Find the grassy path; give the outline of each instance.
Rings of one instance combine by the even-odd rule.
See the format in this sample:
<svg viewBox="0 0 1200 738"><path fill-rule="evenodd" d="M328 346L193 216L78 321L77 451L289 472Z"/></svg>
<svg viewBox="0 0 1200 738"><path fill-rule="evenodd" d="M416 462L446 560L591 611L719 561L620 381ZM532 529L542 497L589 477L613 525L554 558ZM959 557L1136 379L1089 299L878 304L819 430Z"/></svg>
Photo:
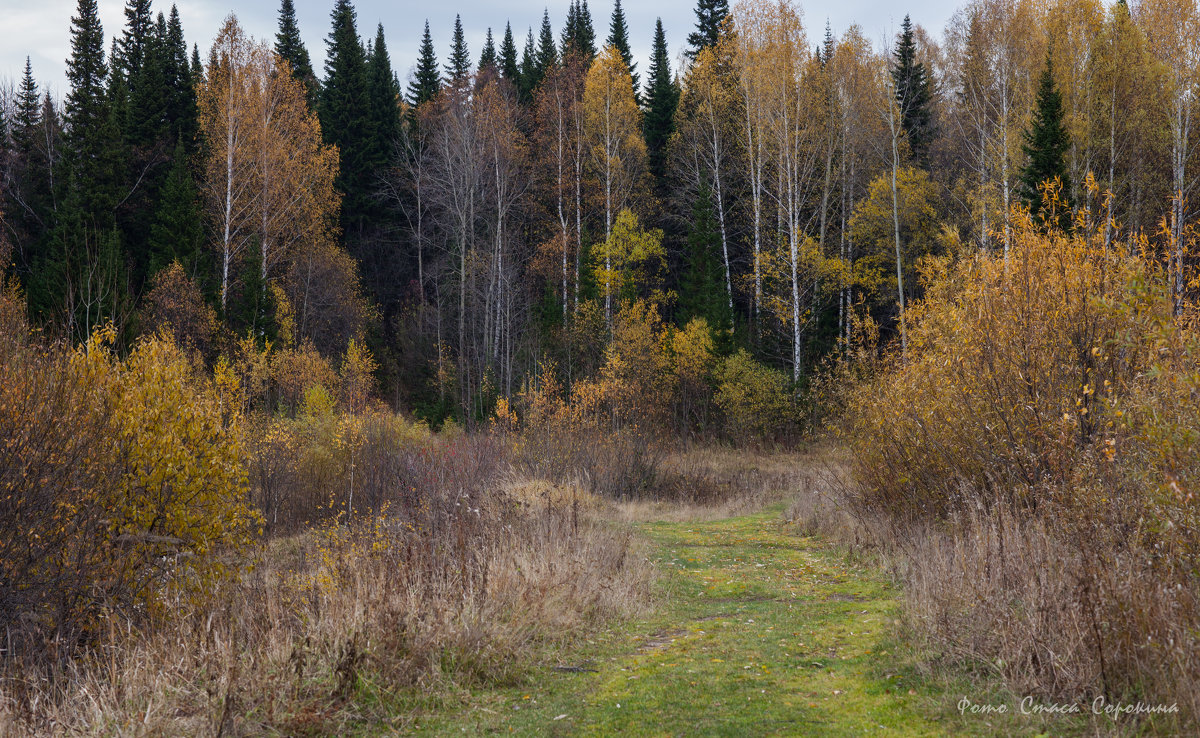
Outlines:
<svg viewBox="0 0 1200 738"><path fill-rule="evenodd" d="M875 570L854 565L819 540L793 535L782 526L778 509L757 514L709 522L643 523L638 527L651 542L660 571L661 601L652 616L599 634L569 655L573 663L544 666L527 685L472 695L465 709L452 715L436 711L414 727L429 734L616 735L938 735L951 726L930 722L930 715L946 713L944 700L931 698L911 677L897 675L888 637L897 606L897 593Z"/></svg>

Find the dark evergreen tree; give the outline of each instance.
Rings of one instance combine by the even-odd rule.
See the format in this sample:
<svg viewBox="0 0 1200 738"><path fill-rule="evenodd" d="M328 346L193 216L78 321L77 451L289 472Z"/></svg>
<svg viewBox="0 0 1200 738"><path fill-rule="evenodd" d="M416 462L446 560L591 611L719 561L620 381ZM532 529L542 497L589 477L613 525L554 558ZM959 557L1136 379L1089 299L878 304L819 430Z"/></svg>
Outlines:
<svg viewBox="0 0 1200 738"><path fill-rule="evenodd" d="M725 280L720 238L711 191L706 187L701 190L693 206L691 227L687 236L685 259L685 270L681 284L679 303L680 309L679 324L683 325L692 318L701 317L706 319L717 338L728 336L732 326L733 316L730 311Z"/></svg>
<svg viewBox="0 0 1200 738"><path fill-rule="evenodd" d="M383 26L379 24L369 60L369 90L371 110L375 139L374 167L386 167L391 160L394 148L401 135L401 92L390 62L390 57L387 50Z"/></svg>
<svg viewBox="0 0 1200 738"><path fill-rule="evenodd" d="M193 86L197 87L204 82L204 69L198 49L198 45L194 44L193 45L189 69L193 82Z"/></svg>
<svg viewBox="0 0 1200 738"><path fill-rule="evenodd" d="M831 60L836 48L836 39L833 33L831 23L827 20L822 46L819 49L819 58L823 67Z"/></svg>
<svg viewBox="0 0 1200 738"><path fill-rule="evenodd" d="M202 267L204 238L202 213L195 183L188 164L187 150L182 140L175 147L172 164L161 190L149 237L149 274L154 274L177 259L191 278L202 284L209 275Z"/></svg>
<svg viewBox="0 0 1200 738"><path fill-rule="evenodd" d="M639 75L636 71L636 64L633 60L629 42L629 36L628 27L620 0L615 0L614 7L610 22L610 31L606 43L616 48L629 69L635 96L640 105L641 100L640 91L640 80Z"/></svg>
<svg viewBox="0 0 1200 738"><path fill-rule="evenodd" d="M460 88L466 84L471 72L471 61L460 16L456 15L455 23L452 40L451 52L445 69L451 84Z"/></svg>
<svg viewBox="0 0 1200 738"><path fill-rule="evenodd" d="M109 95L104 88L109 69L105 62L103 30L99 20L96 0L79 0L76 16L72 18L71 35L72 52L67 64L67 76L70 89L66 98L64 125L66 132L64 143L66 162L70 174L63 182L77 194L76 203L83 210L79 220L97 232L106 233L111 229L113 211L116 205L114 186L112 125Z"/></svg>
<svg viewBox="0 0 1200 738"><path fill-rule="evenodd" d="M918 164L927 168L929 148L934 138L932 83L929 71L922 62L918 61L916 43L910 18L906 14L894 55L892 72L896 98L900 111L902 125L913 157Z"/></svg>
<svg viewBox="0 0 1200 738"><path fill-rule="evenodd" d="M549 70L558 63L558 52L547 8L544 12L539 38L537 57L538 78L534 88L539 84Z"/></svg>
<svg viewBox="0 0 1200 738"><path fill-rule="evenodd" d="M1023 148L1027 161L1021 173L1020 187L1022 198L1035 216L1049 217L1042 189L1044 185L1057 179L1062 185L1059 195L1062 199L1054 216L1060 226L1067 227L1070 223L1070 205L1069 200L1070 184L1066 158L1070 145L1070 137L1065 125L1062 97L1054 81L1051 56L1047 53L1046 63L1039 79L1033 119L1029 129L1025 132Z"/></svg>
<svg viewBox="0 0 1200 738"><path fill-rule="evenodd" d="M293 0L282 0L279 12L278 28L274 48L276 53L290 64L292 76L305 84L310 108L316 108L318 99L319 86L308 51L303 43L296 18Z"/></svg>
<svg viewBox="0 0 1200 738"><path fill-rule="evenodd" d="M520 84L520 70L517 51L511 28L511 24L506 22L505 34L500 48L499 57L500 72L502 76L519 88Z"/></svg>
<svg viewBox="0 0 1200 738"><path fill-rule="evenodd" d="M375 140L370 108L365 52L356 29L356 12L349 0L337 0L331 15L332 29L327 41L327 58L319 108L321 128L326 141L339 147L340 163L337 185L343 196L341 215L343 230L347 235L361 236L372 207L375 173L372 169Z"/></svg>
<svg viewBox="0 0 1200 738"><path fill-rule="evenodd" d="M408 93L410 105L414 109L435 97L440 89L441 82L435 50L428 21L426 20L413 79L410 83Z"/></svg>
<svg viewBox="0 0 1200 738"><path fill-rule="evenodd" d="M729 14L728 0L698 0L695 12L697 20L695 30L688 35L687 40L688 48L685 53L688 59L693 60L702 49L713 46L717 43L724 20Z"/></svg>
<svg viewBox="0 0 1200 738"><path fill-rule="evenodd" d="M647 150L649 170L660 187L665 178L667 166L667 147L674 128L674 119L679 100L679 91L671 74L668 51L662 22L660 17L656 24L648 83L647 108L643 123Z"/></svg>
<svg viewBox="0 0 1200 738"><path fill-rule="evenodd" d="M173 5L169 16L166 45L166 78L170 97L167 116L170 126L170 132L178 142L182 140L186 154L189 158L196 152L198 128L198 114L196 92L192 71L188 59L188 52L177 8Z"/></svg>
<svg viewBox="0 0 1200 738"><path fill-rule="evenodd" d="M27 55L23 76L17 91L13 113L12 131L13 147L15 152L21 155L28 155L33 149L41 116L41 102L37 84L32 74L30 57Z"/></svg>
<svg viewBox="0 0 1200 738"><path fill-rule="evenodd" d="M478 67L481 72L486 69L494 73L498 71L498 58L492 31L490 27L487 30L484 46L482 50Z"/></svg>
<svg viewBox="0 0 1200 738"><path fill-rule="evenodd" d="M129 97L128 115L124 130L127 142L138 151L134 165L142 170L151 165L162 155L153 150L166 135L168 127L168 106L171 97L167 77L169 61L166 46L168 33L164 17L160 14L145 39L131 37L132 29L126 28L127 39L123 46L126 62L125 81ZM130 65L136 58L137 66Z"/></svg>
<svg viewBox="0 0 1200 738"><path fill-rule="evenodd" d="M589 9L586 3L579 0L572 0L568 9L567 20L562 33L561 43L563 57L574 54L589 62L596 56L595 33Z"/></svg>
<svg viewBox="0 0 1200 738"><path fill-rule="evenodd" d="M53 142L56 137L55 114L47 92L44 104L33 76L29 57L15 97L11 124L7 126L11 137L11 148L0 162L4 167L0 175L7 175L0 207L6 218L5 222L15 248L15 263L22 280L27 282L32 262L37 259L53 215L53 194L51 190L53 159ZM0 156L8 145L4 135L4 124L0 121ZM8 265L0 265L1 270Z"/></svg>
<svg viewBox="0 0 1200 738"><path fill-rule="evenodd" d="M141 69L146 60L147 48L153 32L153 19L150 0L127 0L124 12L126 23L123 34L112 55L111 64L112 68L129 79Z"/></svg>
<svg viewBox="0 0 1200 738"><path fill-rule="evenodd" d="M540 79L537 67L537 55L534 35L531 28L528 32L525 46L521 58L518 90L520 100L526 104L532 102L532 93L536 84Z"/></svg>

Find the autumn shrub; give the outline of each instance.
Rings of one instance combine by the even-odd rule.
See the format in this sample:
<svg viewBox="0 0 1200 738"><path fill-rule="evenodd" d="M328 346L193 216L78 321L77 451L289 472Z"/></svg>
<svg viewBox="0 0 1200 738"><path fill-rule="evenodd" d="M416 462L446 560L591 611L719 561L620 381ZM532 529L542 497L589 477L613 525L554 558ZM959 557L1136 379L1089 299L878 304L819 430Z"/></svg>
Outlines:
<svg viewBox="0 0 1200 738"><path fill-rule="evenodd" d="M9 318L0 343L0 363L6 380L0 384L0 625L7 633L7 657L65 657L97 636L106 618L117 614L134 623L151 620L180 605L203 600L214 585L238 571L237 552L250 544L259 527L257 515L245 504L246 482L237 436L228 425L212 383L196 374L191 361L171 342L156 338L143 341L123 360L106 347L112 331L101 331L83 347L72 349L35 340L22 323ZM37 648L51 642L55 649Z"/></svg>
<svg viewBox="0 0 1200 738"><path fill-rule="evenodd" d="M717 386L714 400L724 416L726 434L737 441L761 441L777 439L797 421L799 416L795 398L788 379L782 372L759 363L744 350L740 350L735 354L725 359L717 371Z"/></svg>
<svg viewBox="0 0 1200 738"><path fill-rule="evenodd" d="M1179 705L1183 724L1200 716L1200 637L1200 546L1192 488L1200 473L1195 444L1200 434L1200 374L1196 367L1197 336L1173 311L1165 278L1153 260L1107 248L1083 228L1070 235L1019 220L1009 256L978 255L927 264L925 301L910 310L908 353L894 355L892 368L851 392L846 433L854 479L844 495L860 520L906 561L909 611L915 626L944 654L1003 677L1014 691L1061 700L1099 697Z"/></svg>

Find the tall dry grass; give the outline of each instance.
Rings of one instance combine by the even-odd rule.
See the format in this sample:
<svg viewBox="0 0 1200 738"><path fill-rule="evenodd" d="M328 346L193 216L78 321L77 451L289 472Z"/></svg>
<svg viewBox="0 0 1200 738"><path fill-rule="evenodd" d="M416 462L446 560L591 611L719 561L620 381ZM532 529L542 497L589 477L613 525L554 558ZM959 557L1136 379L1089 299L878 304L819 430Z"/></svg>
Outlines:
<svg viewBox="0 0 1200 738"><path fill-rule="evenodd" d="M407 460L397 468L419 468L421 488L400 490L371 511L350 515L340 509L310 529L265 541L247 575L221 586L204 607L180 601L175 615L151 628L134 629L118 618L109 618L110 631L89 650L66 661L3 670L0 694L0 734L247 735L265 734L336 734L351 730L391 730L410 718L391 695L405 693L410 701L470 684L511 682L527 675L544 647L563 642L614 617L628 616L644 606L653 571L626 528L602 523L563 504L527 504L504 492L503 451L488 437L463 437L447 443L433 439L413 449L391 448Z"/></svg>

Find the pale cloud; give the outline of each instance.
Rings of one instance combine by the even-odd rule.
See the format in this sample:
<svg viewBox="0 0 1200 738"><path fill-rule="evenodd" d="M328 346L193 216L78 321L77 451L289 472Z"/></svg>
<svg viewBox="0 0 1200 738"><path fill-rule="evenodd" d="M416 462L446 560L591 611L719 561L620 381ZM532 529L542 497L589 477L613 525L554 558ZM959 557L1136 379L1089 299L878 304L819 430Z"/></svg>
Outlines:
<svg viewBox="0 0 1200 738"><path fill-rule="evenodd" d="M461 14L471 57L477 60L488 27L492 28L498 45L507 19L511 21L519 49L523 45L528 29L539 30L544 9L548 7L557 39L564 21L569 0L444 0L416 2L412 0L358 0L359 34L373 39L377 23L383 23L393 64L400 79L406 82L414 64L424 22L428 18L440 61L446 61L455 14ZM28 54L38 80L58 98L66 93L65 62L70 53L69 26L76 7L76 0L0 0L0 80L18 80ZM247 32L260 39L274 40L278 2L258 0L234 3L230 0L176 0L189 46L198 43L203 59L223 18L234 11ZM666 0L659 2L627 0L623 3L629 27L631 45L643 82L646 77L655 18L662 16L674 69L687 36L694 26L694 0ZM873 42L895 33L906 11L884 0L841 0L803 6L810 44L816 45L823 36L826 18L838 34L856 21ZM295 0L301 32L318 74L322 74L332 0ZM955 9L954 0L932 0L910 10L915 20L937 36ZM100 0L98 5L108 44L124 25L123 0ZM589 2L599 42L607 37L612 5L606 0ZM155 1L155 11L169 12L171 2Z"/></svg>

